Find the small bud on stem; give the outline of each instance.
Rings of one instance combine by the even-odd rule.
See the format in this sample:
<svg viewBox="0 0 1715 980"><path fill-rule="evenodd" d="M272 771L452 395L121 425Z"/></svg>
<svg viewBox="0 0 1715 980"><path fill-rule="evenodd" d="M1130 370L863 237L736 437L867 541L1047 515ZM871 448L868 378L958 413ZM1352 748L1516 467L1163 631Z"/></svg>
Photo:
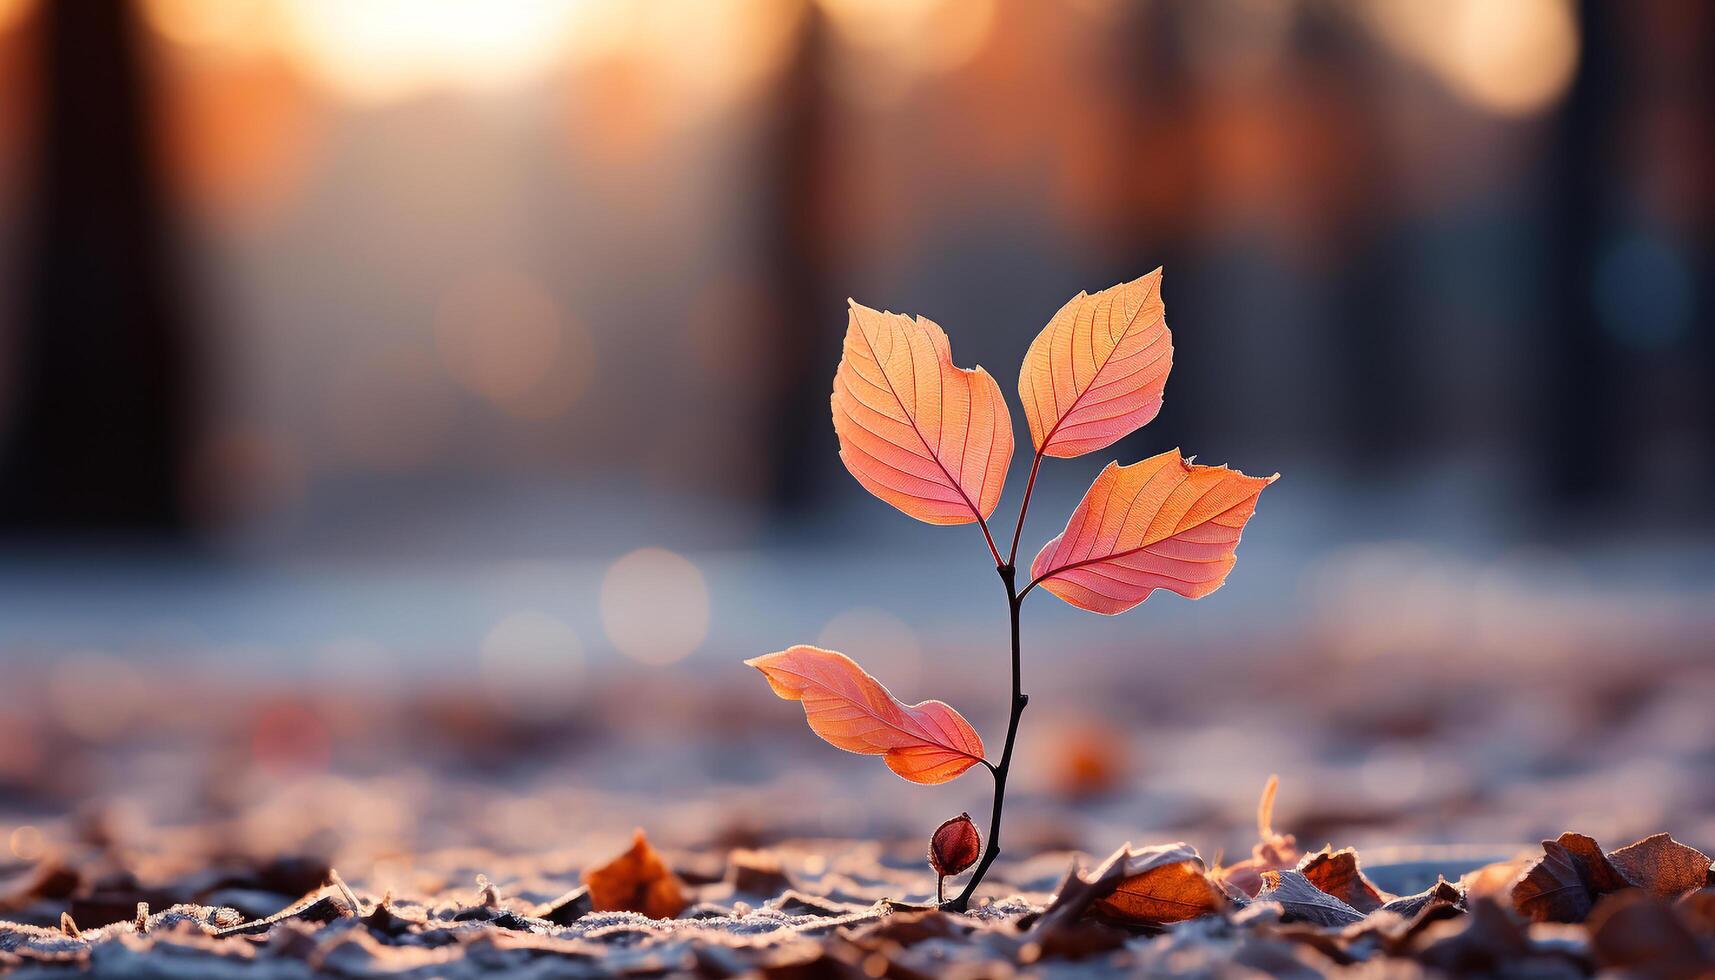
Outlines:
<svg viewBox="0 0 1715 980"><path fill-rule="evenodd" d="M980 834L968 813L961 814L942 823L931 836L928 853L929 863L937 875L937 904L944 902L944 878L959 874L974 865L982 852Z"/></svg>

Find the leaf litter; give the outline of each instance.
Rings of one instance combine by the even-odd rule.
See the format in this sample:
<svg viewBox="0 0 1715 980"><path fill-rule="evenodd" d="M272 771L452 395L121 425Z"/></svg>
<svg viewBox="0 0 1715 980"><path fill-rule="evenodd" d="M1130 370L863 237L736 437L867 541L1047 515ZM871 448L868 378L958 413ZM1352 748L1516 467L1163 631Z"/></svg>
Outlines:
<svg viewBox="0 0 1715 980"><path fill-rule="evenodd" d="M40 914L60 905L58 925L0 922L0 966L29 976L83 970L107 976L371 976L472 977L497 973L567 976L987 976L1015 972L1046 976L1082 976L1097 972L1229 974L1235 968L1295 976L1454 973L1693 976L1715 969L1715 869L1705 854L1662 833L1611 851L1574 832L1544 843L1535 858L1500 861L1409 895L1393 895L1367 876L1358 851L1325 847L1284 867L1256 869L1254 894L1245 871L1282 861L1297 849L1271 827L1272 782L1264 802L1257 853L1235 866L1211 868L1188 843L1121 847L1089 871L1079 859L1051 889L1039 891L996 878L1002 897L960 915L899 898L853 899L837 876L794 873L814 860L807 850L734 848L720 854L718 872L703 857L662 853L639 830L626 850L581 872L579 884L549 898L530 898L541 886L485 876L407 895L370 893L327 867L316 886L265 916L214 903L178 902L156 911L144 900L117 918L121 881L109 882L108 910L86 901L82 921L71 913L85 873L49 857L7 896L8 908ZM195 873L157 893L224 895L277 888L305 872L275 864L215 880Z"/></svg>

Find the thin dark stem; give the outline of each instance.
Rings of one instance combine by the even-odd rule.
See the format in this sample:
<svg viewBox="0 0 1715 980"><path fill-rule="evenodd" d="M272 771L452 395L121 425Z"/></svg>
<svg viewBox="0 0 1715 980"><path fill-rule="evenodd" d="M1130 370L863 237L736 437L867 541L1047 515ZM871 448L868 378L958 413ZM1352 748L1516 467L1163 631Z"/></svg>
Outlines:
<svg viewBox="0 0 1715 980"><path fill-rule="evenodd" d="M1016 566L1017 551L1039 468L1043 457L1039 450L1034 456L1018 517L1006 564Z"/></svg>
<svg viewBox="0 0 1715 980"><path fill-rule="evenodd" d="M1000 556L986 520L979 516L978 523L983 533L988 547L998 568L1005 565Z"/></svg>
<svg viewBox="0 0 1715 980"><path fill-rule="evenodd" d="M1016 568L1010 564L1003 564L998 570L1007 591L1011 636L1012 706L1007 736L999 764L989 767L995 782L991 823L984 853L971 878L959 896L945 906L952 911L965 911L977 887L1000 852L1000 832L1006 784L1021 716L1029 697L1021 692L1020 626L1021 597L1016 590Z"/></svg>

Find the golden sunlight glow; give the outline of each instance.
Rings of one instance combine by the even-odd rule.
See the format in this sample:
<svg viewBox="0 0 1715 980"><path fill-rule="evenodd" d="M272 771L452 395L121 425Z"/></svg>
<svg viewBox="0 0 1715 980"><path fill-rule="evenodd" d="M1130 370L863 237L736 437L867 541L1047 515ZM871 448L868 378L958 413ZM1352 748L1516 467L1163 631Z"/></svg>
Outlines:
<svg viewBox="0 0 1715 980"><path fill-rule="evenodd" d="M274 0L144 0L142 8L146 22L164 38L176 44L205 49L224 54L260 52L275 38L284 25L282 7Z"/></svg>
<svg viewBox="0 0 1715 980"><path fill-rule="evenodd" d="M0 0L0 33L3 33L23 20L34 6L34 0Z"/></svg>
<svg viewBox="0 0 1715 980"><path fill-rule="evenodd" d="M560 65L600 63L616 57L641 57L675 85L676 96L704 102L743 92L781 63L799 5L795 0L143 0L146 21L169 42L216 53L279 52L306 75L345 98L364 104L383 104L434 91L490 92L542 79ZM27 0L0 0L1 17ZM993 0L972 0L980 8Z"/></svg>
<svg viewBox="0 0 1715 980"><path fill-rule="evenodd" d="M821 0L821 4L845 40L855 46L899 58L908 68L941 72L959 67L981 50L993 27L995 8L993 0Z"/></svg>
<svg viewBox="0 0 1715 980"><path fill-rule="evenodd" d="M232 53L275 49L287 55L299 68L340 94L360 102L382 103L443 88L480 91L501 89L541 77L560 57L581 11L604 0L573 3L550 0L145 0L144 12L149 24L168 41L205 50Z"/></svg>
<svg viewBox="0 0 1715 980"><path fill-rule="evenodd" d="M619 558L608 570L601 585L600 604L602 622L610 642L625 655L644 664L663 665L681 660L702 644L708 632L710 603L706 582L698 567L677 553L659 548L643 548Z"/></svg>
<svg viewBox="0 0 1715 980"><path fill-rule="evenodd" d="M1487 0L1373 0L1364 9L1369 25L1397 54L1422 64L1458 97L1483 110L1502 116L1523 116L1542 111L1558 101L1569 87L1578 59L1580 38L1569 0L1510 0L1501 4Z"/></svg>
<svg viewBox="0 0 1715 980"><path fill-rule="evenodd" d="M835 79L844 96L860 104L883 106L899 102L919 75L956 70L980 53L993 33L996 0L819 0L848 50Z"/></svg>
<svg viewBox="0 0 1715 980"><path fill-rule="evenodd" d="M565 36L571 4L534 0L294 0L286 8L297 52L308 69L341 93L361 101L388 101L439 86L482 91L503 88L537 77L553 64Z"/></svg>

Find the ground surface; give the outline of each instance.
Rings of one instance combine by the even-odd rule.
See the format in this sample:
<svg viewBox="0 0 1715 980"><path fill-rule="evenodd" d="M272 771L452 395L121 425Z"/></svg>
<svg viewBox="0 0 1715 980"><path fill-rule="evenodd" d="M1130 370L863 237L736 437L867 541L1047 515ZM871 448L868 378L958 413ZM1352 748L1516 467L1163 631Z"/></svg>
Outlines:
<svg viewBox="0 0 1715 980"><path fill-rule="evenodd" d="M27 975L92 970L111 976L474 975L505 966L522 976L625 973L932 976L1127 972L1416 975L1420 970L1573 975L1608 967L1657 976L1693 975L1708 920L1573 865L1561 895L1590 898L1581 923L1524 923L1505 881L1473 896L1460 879L1489 862L1545 854L1540 842L1576 830L1612 849L1663 831L1709 854L1715 847L1715 606L1698 597L1620 596L1605 588L1557 586L1538 569L1516 575L1388 554L1345 557L1262 615L1235 615L1245 602L1166 605L1090 626L1044 602L1025 624L1027 710L1007 810L1006 851L980 893L986 909L974 918L920 911L935 886L922 855L929 831L961 810L986 817L991 784L980 769L938 788L907 785L874 760L831 750L739 660L816 635L836 604L780 625L771 614L742 617L769 636L738 636L718 620L704 649L669 669L590 658L569 683L548 663L495 664L460 638L433 664L395 655L384 672L366 647L314 654L319 671L265 676L208 662L11 645L0 671L0 965ZM1270 772L1282 775L1274 827L1297 836L1298 853L1354 846L1377 890L1408 897L1446 877L1457 891L1415 911L1323 910L1331 924L1299 921L1291 903L1226 893L1214 913L1174 924L1048 910L1075 858L1090 872L1119 845L1188 842L1214 867L1252 855L1257 795ZM904 605L928 587L909 576L952 577L939 568L871 576L863 600L899 614L842 616L846 648L908 699L943 697L993 742L1005 728L1005 673L985 668L1004 647L990 589L936 611ZM577 891L590 871L624 852L640 827L683 883L686 910L667 920L585 910ZM1615 943L1626 934L1647 936L1645 958ZM424 605L402 588L400 607Z"/></svg>

